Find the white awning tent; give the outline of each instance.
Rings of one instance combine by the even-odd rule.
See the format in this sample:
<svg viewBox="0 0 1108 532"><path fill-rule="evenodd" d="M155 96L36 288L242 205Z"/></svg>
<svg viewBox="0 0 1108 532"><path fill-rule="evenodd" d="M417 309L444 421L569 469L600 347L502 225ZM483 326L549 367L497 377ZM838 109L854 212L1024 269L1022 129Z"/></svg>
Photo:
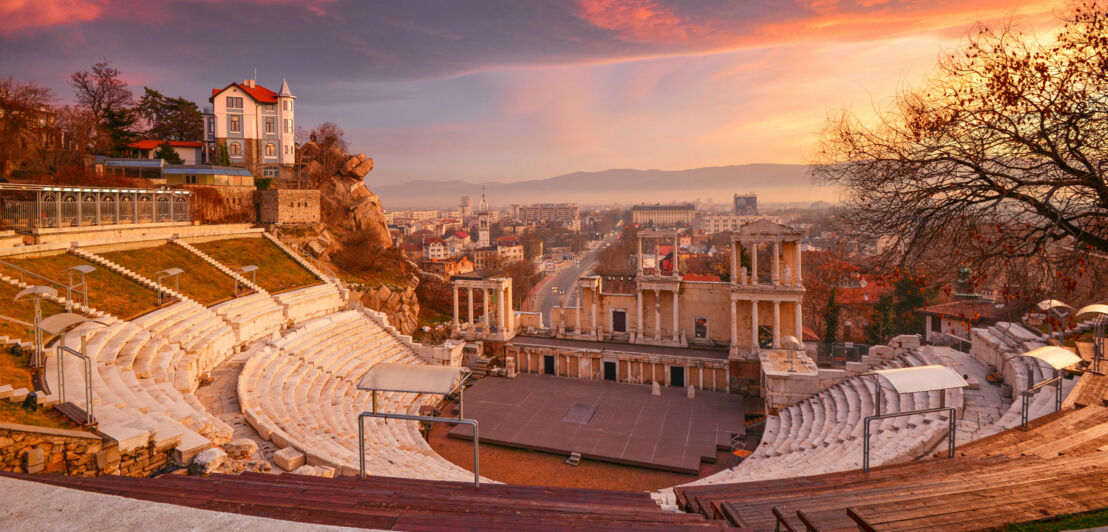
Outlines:
<svg viewBox="0 0 1108 532"><path fill-rule="evenodd" d="M1070 350L1055 346L1043 346L1024 353L1020 356L1035 358L1044 362L1056 370L1058 370L1082 361L1080 357Z"/></svg>
<svg viewBox="0 0 1108 532"><path fill-rule="evenodd" d="M363 375L358 384L358 389L370 391L384 391L449 395L462 385L469 374L469 370L465 368L446 366L416 365L396 363L381 363L372 367Z"/></svg>
<svg viewBox="0 0 1108 532"><path fill-rule="evenodd" d="M1054 309L1064 309L1072 311L1073 309L1072 307L1059 300L1053 299L1049 299L1037 303L1037 307L1042 311L1046 311Z"/></svg>
<svg viewBox="0 0 1108 532"><path fill-rule="evenodd" d="M56 335L61 333L72 326L80 323L91 322L89 328L95 327L96 322L85 316L74 313L60 313L49 316L40 321L38 327L49 335Z"/></svg>
<svg viewBox="0 0 1108 532"><path fill-rule="evenodd" d="M1099 303L1088 305L1079 309L1075 315L1075 317L1079 318L1084 315L1092 314L1103 315L1108 315L1108 304Z"/></svg>
<svg viewBox="0 0 1108 532"><path fill-rule="evenodd" d="M872 372L885 379L900 394L962 388L968 385L961 375L949 367L938 365L923 366L878 370Z"/></svg>
<svg viewBox="0 0 1108 532"><path fill-rule="evenodd" d="M798 340L796 336L790 335L783 335L780 340L780 345L784 348L788 349L803 350L805 349L804 344Z"/></svg>
<svg viewBox="0 0 1108 532"><path fill-rule="evenodd" d="M53 298L59 296L56 290L50 287L37 285L35 286L29 286L18 293L13 299L17 301L24 299L26 297L48 297Z"/></svg>

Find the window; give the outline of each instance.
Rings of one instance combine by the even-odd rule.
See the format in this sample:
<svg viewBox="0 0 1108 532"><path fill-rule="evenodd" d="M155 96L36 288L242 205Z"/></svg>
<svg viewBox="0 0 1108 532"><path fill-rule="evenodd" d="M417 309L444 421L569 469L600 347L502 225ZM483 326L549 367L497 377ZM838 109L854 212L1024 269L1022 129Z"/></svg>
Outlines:
<svg viewBox="0 0 1108 532"><path fill-rule="evenodd" d="M275 118L266 118L265 123L265 134L275 134Z"/></svg>
<svg viewBox="0 0 1108 532"><path fill-rule="evenodd" d="M708 322L707 318L694 318L694 337L698 339L706 339L708 335Z"/></svg>
<svg viewBox="0 0 1108 532"><path fill-rule="evenodd" d="M207 129L208 133L213 133L214 135L214 120L210 119L209 119L205 122L207 122Z"/></svg>
<svg viewBox="0 0 1108 532"><path fill-rule="evenodd" d="M185 179L186 184L196 184L197 182L197 177L194 175L187 175Z"/></svg>
<svg viewBox="0 0 1108 532"><path fill-rule="evenodd" d="M229 155L238 157L242 155L241 144L237 142L232 142L229 146Z"/></svg>
<svg viewBox="0 0 1108 532"><path fill-rule="evenodd" d="M233 115L229 117L230 123L230 133L241 133L241 117L237 115Z"/></svg>
<svg viewBox="0 0 1108 532"><path fill-rule="evenodd" d="M226 106L229 108L239 109L243 108L243 97L226 97Z"/></svg>
<svg viewBox="0 0 1108 532"><path fill-rule="evenodd" d="M278 176L278 169L274 168L264 168L263 171L263 177L274 177L274 178Z"/></svg>
<svg viewBox="0 0 1108 532"><path fill-rule="evenodd" d="M293 102L290 100L286 100L284 101L284 105L283 107L285 111L292 111L293 107Z"/></svg>
<svg viewBox="0 0 1108 532"><path fill-rule="evenodd" d="M264 109L265 111L269 112L273 112L277 109L276 108L274 104L265 104Z"/></svg>
<svg viewBox="0 0 1108 532"><path fill-rule="evenodd" d="M265 155L268 157L272 157L276 156L276 150L275 145L271 143L267 143L265 147Z"/></svg>
<svg viewBox="0 0 1108 532"><path fill-rule="evenodd" d="M291 127L292 121L289 119L285 119L284 122L284 132L287 133L291 133L292 131L292 125Z"/></svg>

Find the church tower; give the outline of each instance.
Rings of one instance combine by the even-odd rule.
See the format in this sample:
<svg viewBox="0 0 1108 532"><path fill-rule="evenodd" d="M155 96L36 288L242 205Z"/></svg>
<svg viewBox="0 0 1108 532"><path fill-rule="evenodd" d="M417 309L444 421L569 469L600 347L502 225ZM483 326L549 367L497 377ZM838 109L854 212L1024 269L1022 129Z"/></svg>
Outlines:
<svg viewBox="0 0 1108 532"><path fill-rule="evenodd" d="M479 207L478 216L479 222L477 247L487 247L491 245L490 236L490 217L488 205L485 196L485 188L483 185L482 190L482 198Z"/></svg>

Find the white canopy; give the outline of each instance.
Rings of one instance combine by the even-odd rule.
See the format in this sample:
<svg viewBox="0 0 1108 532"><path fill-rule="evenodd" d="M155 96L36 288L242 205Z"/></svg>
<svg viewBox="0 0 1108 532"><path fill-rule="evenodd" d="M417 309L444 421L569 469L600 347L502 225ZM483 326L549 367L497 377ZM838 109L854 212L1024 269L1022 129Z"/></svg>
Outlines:
<svg viewBox="0 0 1108 532"><path fill-rule="evenodd" d="M240 268L239 269L240 272L246 273L258 270L258 266L254 265L247 265Z"/></svg>
<svg viewBox="0 0 1108 532"><path fill-rule="evenodd" d="M1041 360L1057 370L1074 364L1083 361L1080 357L1071 351L1057 346L1044 346L1031 350L1021 355L1034 358Z"/></svg>
<svg viewBox="0 0 1108 532"><path fill-rule="evenodd" d="M785 335L781 337L780 343L783 347L788 348L803 350L805 345L799 341L796 336L789 335Z"/></svg>
<svg viewBox="0 0 1108 532"><path fill-rule="evenodd" d="M86 274L90 273L96 269L96 268L90 265L82 264L67 268L62 271L74 271L80 273Z"/></svg>
<svg viewBox="0 0 1108 532"><path fill-rule="evenodd" d="M18 293L14 298L14 300L18 301L26 297L57 297L57 291L51 287L37 285L33 286L29 286Z"/></svg>
<svg viewBox="0 0 1108 532"><path fill-rule="evenodd" d="M1075 316L1079 318L1083 315L1088 314L1097 314L1108 315L1108 304L1099 303L1097 304L1091 304L1081 308L1082 309L1078 310Z"/></svg>
<svg viewBox="0 0 1108 532"><path fill-rule="evenodd" d="M873 373L885 378L899 394L967 387L967 383L958 373L949 367L938 365L922 366L880 370L875 370Z"/></svg>
<svg viewBox="0 0 1108 532"><path fill-rule="evenodd" d="M417 365L396 363L381 363L370 368L362 377L358 385L360 390L421 393L449 395L468 378L469 370L465 368L446 366Z"/></svg>
<svg viewBox="0 0 1108 532"><path fill-rule="evenodd" d="M185 271L179 268L173 267L155 273L156 277L177 275L182 273Z"/></svg>
<svg viewBox="0 0 1108 532"><path fill-rule="evenodd" d="M1037 306L1039 309L1044 311L1049 310L1056 308L1060 308L1067 309L1072 311L1072 307L1059 300L1053 299L1048 299L1050 300L1045 300L1038 303Z"/></svg>

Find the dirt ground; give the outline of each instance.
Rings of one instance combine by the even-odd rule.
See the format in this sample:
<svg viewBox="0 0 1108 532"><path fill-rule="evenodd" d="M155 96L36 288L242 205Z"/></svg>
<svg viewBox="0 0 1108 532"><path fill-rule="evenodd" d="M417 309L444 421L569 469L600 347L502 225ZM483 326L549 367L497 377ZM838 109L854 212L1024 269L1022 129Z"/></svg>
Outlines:
<svg viewBox="0 0 1108 532"><path fill-rule="evenodd" d="M644 491L658 489L689 482L730 467L734 458L729 452L717 452L716 463L701 463L700 472L698 476L582 459L577 467L563 463L567 456L487 444L481 444L480 449L481 476L510 484L542 486ZM473 453L472 442L465 440L449 438L447 434L452 427L445 424L436 424L432 429L429 441L432 448L446 459L462 467L472 471Z"/></svg>

